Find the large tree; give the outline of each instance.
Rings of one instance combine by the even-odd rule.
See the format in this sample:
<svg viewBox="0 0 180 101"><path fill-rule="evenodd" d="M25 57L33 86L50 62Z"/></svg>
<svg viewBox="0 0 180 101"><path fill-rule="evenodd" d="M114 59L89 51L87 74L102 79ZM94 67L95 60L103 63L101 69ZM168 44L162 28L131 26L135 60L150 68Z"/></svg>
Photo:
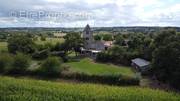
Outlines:
<svg viewBox="0 0 180 101"><path fill-rule="evenodd" d="M65 39L65 41L62 45L61 43L61 47L60 45L62 51L63 49L66 53L70 51L75 51L76 54L76 56L79 51L80 53L80 47L82 47L84 43L84 42L79 33L69 33L64 37Z"/></svg>
<svg viewBox="0 0 180 101"><path fill-rule="evenodd" d="M154 74L155 74L158 80L168 83L171 85L180 89L180 35L178 35L174 32L176 31L169 30L167 31L163 31L159 34L157 36L155 39L154 43L156 48L153 54L153 62L152 62Z"/></svg>
<svg viewBox="0 0 180 101"><path fill-rule="evenodd" d="M145 35L141 33L132 33L129 38L129 43L128 41L129 48L134 49L138 49L142 48L142 46L144 43L143 39L144 40L145 39Z"/></svg>
<svg viewBox="0 0 180 101"><path fill-rule="evenodd" d="M116 35L115 38L115 44L120 46L124 46L125 44L125 38L124 40L123 35L119 34L120 35Z"/></svg>
<svg viewBox="0 0 180 101"><path fill-rule="evenodd" d="M102 36L97 34L98 35L94 35L94 40L99 41L102 39Z"/></svg>
<svg viewBox="0 0 180 101"><path fill-rule="evenodd" d="M110 34L103 34L102 37L103 35L103 40L106 41L113 41L113 36Z"/></svg>
<svg viewBox="0 0 180 101"><path fill-rule="evenodd" d="M27 53L25 54L29 53L33 53L35 50L35 44L32 40L31 38L26 35L13 35L8 41L8 50L10 53L14 53L18 52Z"/></svg>

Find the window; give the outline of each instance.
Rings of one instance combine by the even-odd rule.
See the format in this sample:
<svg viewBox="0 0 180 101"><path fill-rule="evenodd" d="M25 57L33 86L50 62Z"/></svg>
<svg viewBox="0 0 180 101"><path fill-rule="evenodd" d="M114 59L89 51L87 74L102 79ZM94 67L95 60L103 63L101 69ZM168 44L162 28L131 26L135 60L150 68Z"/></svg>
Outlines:
<svg viewBox="0 0 180 101"><path fill-rule="evenodd" d="M89 38L86 38L86 40L89 40Z"/></svg>

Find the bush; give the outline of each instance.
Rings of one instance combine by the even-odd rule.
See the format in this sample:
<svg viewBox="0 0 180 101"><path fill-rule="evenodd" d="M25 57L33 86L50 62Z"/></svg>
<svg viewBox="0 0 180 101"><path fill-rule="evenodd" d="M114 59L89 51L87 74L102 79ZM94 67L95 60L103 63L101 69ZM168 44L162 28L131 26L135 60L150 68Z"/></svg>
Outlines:
<svg viewBox="0 0 180 101"><path fill-rule="evenodd" d="M46 59L42 64L40 70L39 70L42 75L47 76L56 76L60 74L62 69L61 66L61 59L60 59L56 57L50 57Z"/></svg>
<svg viewBox="0 0 180 101"><path fill-rule="evenodd" d="M5 72L7 72L9 67L12 65L13 59L10 55L11 54L8 54L4 53L6 54L1 54L0 59L0 73Z"/></svg>
<svg viewBox="0 0 180 101"><path fill-rule="evenodd" d="M46 41L46 37L45 36L41 36L41 41Z"/></svg>
<svg viewBox="0 0 180 101"><path fill-rule="evenodd" d="M96 61L103 62L109 62L110 61L110 57L109 54L108 54L104 52L100 52L102 53L98 53L96 57Z"/></svg>
<svg viewBox="0 0 180 101"><path fill-rule="evenodd" d="M38 51L32 54L32 58L35 59L39 60L46 59L49 55L49 50L48 49L44 49L46 50Z"/></svg>
<svg viewBox="0 0 180 101"><path fill-rule="evenodd" d="M30 60L29 56L25 55L21 53L18 53L18 54L14 56L14 60L12 64L11 72L16 73L21 73L25 72L30 65Z"/></svg>
<svg viewBox="0 0 180 101"><path fill-rule="evenodd" d="M60 75L63 77L61 78L72 79L84 82L100 83L104 84L115 85L121 86L134 85L139 85L139 81L140 82L138 78L128 77L127 77L120 75L115 75L117 76L113 75L89 75L82 73L74 73L70 74L66 74Z"/></svg>

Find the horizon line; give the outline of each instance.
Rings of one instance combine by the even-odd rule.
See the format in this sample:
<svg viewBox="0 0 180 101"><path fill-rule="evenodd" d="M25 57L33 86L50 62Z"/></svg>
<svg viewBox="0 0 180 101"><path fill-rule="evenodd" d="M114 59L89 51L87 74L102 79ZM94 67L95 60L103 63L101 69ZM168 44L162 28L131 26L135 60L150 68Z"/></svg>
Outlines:
<svg viewBox="0 0 180 101"><path fill-rule="evenodd" d="M180 28L180 26L92 26L90 25L91 28L105 28L118 27L156 27L163 28L170 27L175 28L176 27ZM25 27L19 26L21 27L16 26L18 27L12 26L14 27L0 27L1 29L6 28L83 28L86 26L82 27L59 27L61 26L57 27L45 27L37 26L39 27L35 26L35 27L32 26L28 27L30 26Z"/></svg>

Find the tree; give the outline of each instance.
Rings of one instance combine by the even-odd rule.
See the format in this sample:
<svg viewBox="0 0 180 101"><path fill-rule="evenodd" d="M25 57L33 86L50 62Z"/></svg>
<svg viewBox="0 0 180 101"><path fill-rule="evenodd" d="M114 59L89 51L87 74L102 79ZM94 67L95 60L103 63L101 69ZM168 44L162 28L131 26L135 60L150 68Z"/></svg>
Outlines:
<svg viewBox="0 0 180 101"><path fill-rule="evenodd" d="M141 33L134 33L130 35L129 42L128 41L129 48L134 49L138 49L142 48L144 37L145 39L145 35Z"/></svg>
<svg viewBox="0 0 180 101"><path fill-rule="evenodd" d="M143 56L142 57L147 60L151 61L152 59L152 54L154 50L154 44L152 40L154 39L152 39L148 36L146 36L143 41L142 50L142 54Z"/></svg>
<svg viewBox="0 0 180 101"><path fill-rule="evenodd" d="M94 36L94 40L99 41L102 39L101 35L98 35L98 34Z"/></svg>
<svg viewBox="0 0 180 101"><path fill-rule="evenodd" d="M46 59L42 64L40 70L42 74L43 72L43 75L48 76L56 76L61 73L62 68L61 67L61 59L60 59L56 57L50 57Z"/></svg>
<svg viewBox="0 0 180 101"><path fill-rule="evenodd" d="M125 45L125 41L122 35L120 34L118 35L116 35L115 38L115 44L120 46L124 46Z"/></svg>
<svg viewBox="0 0 180 101"><path fill-rule="evenodd" d="M103 36L103 40L106 41L112 41L113 40L113 36L110 34L104 34Z"/></svg>
<svg viewBox="0 0 180 101"><path fill-rule="evenodd" d="M154 49L153 50L154 44L151 42L154 40L147 35L145 35L141 33L135 33L131 35L130 36L128 44L129 48L131 51L135 51L138 52L139 57L149 60L152 60L152 53Z"/></svg>
<svg viewBox="0 0 180 101"><path fill-rule="evenodd" d="M79 51L80 53L80 47L82 47L84 43L83 39L81 38L80 34L76 33L69 33L63 38L65 38L65 42L62 44L61 45L61 50L64 50L66 54L68 51L75 51L76 54L76 56Z"/></svg>
<svg viewBox="0 0 180 101"><path fill-rule="evenodd" d="M159 35L157 32L157 35L154 40L154 44L156 48L157 47L165 45L172 40L168 40L171 39L169 37L176 35L176 34L175 30L169 29L168 30L164 30L159 33Z"/></svg>
<svg viewBox="0 0 180 101"><path fill-rule="evenodd" d="M35 44L32 40L32 39L25 35L13 35L8 41L8 51L11 53L21 52L26 54L29 53L33 53L35 50Z"/></svg>
<svg viewBox="0 0 180 101"><path fill-rule="evenodd" d="M40 40L42 41L46 41L46 37L45 36L41 36Z"/></svg>
<svg viewBox="0 0 180 101"><path fill-rule="evenodd" d="M130 65L130 61L138 56L137 52L135 51L132 52L127 50L127 48L120 46L116 45L110 48L106 51L99 53L98 54L96 58L97 61L106 62L110 62L126 65Z"/></svg>
<svg viewBox="0 0 180 101"><path fill-rule="evenodd" d="M115 46L111 48L108 50L108 53L112 60L116 63L122 63L123 59L124 59L124 55L126 51L126 49L120 46Z"/></svg>
<svg viewBox="0 0 180 101"><path fill-rule="evenodd" d="M156 47L154 52L153 53L153 60L152 64L153 68L153 71L158 80L168 83L173 86L179 89L180 89L180 55L180 35L177 35L174 31L170 30L166 30L168 31L163 31L159 34L157 36L155 39L154 43Z"/></svg>
<svg viewBox="0 0 180 101"><path fill-rule="evenodd" d="M30 60L29 56L21 53L16 53L18 54L14 56L14 60L12 64L12 69L10 70L14 73L21 73L25 72L30 65Z"/></svg>

